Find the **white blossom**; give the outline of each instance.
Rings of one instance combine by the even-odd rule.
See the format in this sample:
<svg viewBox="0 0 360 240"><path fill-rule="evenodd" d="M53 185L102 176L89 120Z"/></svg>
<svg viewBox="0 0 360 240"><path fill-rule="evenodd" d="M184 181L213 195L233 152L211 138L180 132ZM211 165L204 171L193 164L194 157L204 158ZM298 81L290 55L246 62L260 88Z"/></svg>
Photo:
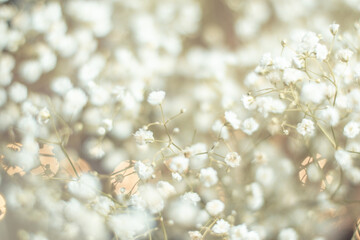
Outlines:
<svg viewBox="0 0 360 240"><path fill-rule="evenodd" d="M164 91L154 91L150 93L147 100L151 105L158 105L162 103L164 99L166 94L165 93Z"/></svg>

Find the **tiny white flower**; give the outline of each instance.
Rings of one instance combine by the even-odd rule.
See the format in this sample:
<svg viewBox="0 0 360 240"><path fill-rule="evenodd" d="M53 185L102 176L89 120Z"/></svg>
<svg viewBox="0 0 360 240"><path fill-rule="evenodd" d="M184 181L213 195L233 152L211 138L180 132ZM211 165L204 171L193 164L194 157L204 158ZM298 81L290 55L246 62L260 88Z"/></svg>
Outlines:
<svg viewBox="0 0 360 240"><path fill-rule="evenodd" d="M278 236L278 240L296 240L298 239L298 235L296 231L292 228L286 228L281 230Z"/></svg>
<svg viewBox="0 0 360 240"><path fill-rule="evenodd" d="M172 173L172 178L177 181L179 182L182 181L182 177L179 173L175 172Z"/></svg>
<svg viewBox="0 0 360 240"><path fill-rule="evenodd" d="M225 206L223 202L219 200L213 200L209 202L208 202L205 207L207 211L211 216L215 216L218 215L224 211Z"/></svg>
<svg viewBox="0 0 360 240"><path fill-rule="evenodd" d="M290 85L292 83L296 83L297 81L301 81L305 76L304 72L301 71L293 68L286 68L283 73L283 77L282 75L283 80L286 85Z"/></svg>
<svg viewBox="0 0 360 240"><path fill-rule="evenodd" d="M337 162L343 169L351 169L353 164L353 161L351 156L350 153L340 149L335 152L335 155L334 155Z"/></svg>
<svg viewBox="0 0 360 240"><path fill-rule="evenodd" d="M228 152L224 160L227 165L231 167L236 167L240 165L241 157L237 152L230 152L229 154Z"/></svg>
<svg viewBox="0 0 360 240"><path fill-rule="evenodd" d="M336 35L338 32L339 28L339 24L334 23L330 25L329 28L330 31L332 35Z"/></svg>
<svg viewBox="0 0 360 240"><path fill-rule="evenodd" d="M169 167L173 172L183 173L184 172L188 169L189 165L189 159L183 156L177 156L172 159L170 164Z"/></svg>
<svg viewBox="0 0 360 240"><path fill-rule="evenodd" d="M225 114L225 118L228 123L230 123L230 124L235 130L238 129L239 129L241 121L240 121L235 113L231 111L226 111Z"/></svg>
<svg viewBox="0 0 360 240"><path fill-rule="evenodd" d="M41 109L39 113L38 114L37 119L38 123L43 124L49 123L48 122L51 116L49 111L46 107L42 109Z"/></svg>
<svg viewBox="0 0 360 240"><path fill-rule="evenodd" d="M154 171L153 167L149 166L145 164L140 161L137 161L134 166L135 170L137 173L140 179L145 180L149 179L152 175Z"/></svg>
<svg viewBox="0 0 360 240"><path fill-rule="evenodd" d="M243 95L241 99L242 102L244 107L249 110L254 110L256 107L256 102L254 97L249 95Z"/></svg>
<svg viewBox="0 0 360 240"><path fill-rule="evenodd" d="M325 45L319 44L317 44L315 49L316 57L318 60L322 61L326 59L328 54L328 51Z"/></svg>
<svg viewBox="0 0 360 240"><path fill-rule="evenodd" d="M217 234L228 234L228 233L230 229L230 224L228 222L223 219L219 219L216 223L212 228L212 231Z"/></svg>
<svg viewBox="0 0 360 240"><path fill-rule="evenodd" d="M166 93L163 91L152 91L149 95L147 101L152 105L158 105L162 103L165 97Z"/></svg>
<svg viewBox="0 0 360 240"><path fill-rule="evenodd" d="M199 195L197 193L193 192L187 192L181 196L181 199L185 201L188 201L195 205L199 202L201 201L201 199Z"/></svg>
<svg viewBox="0 0 360 240"><path fill-rule="evenodd" d="M164 199L168 198L173 195L176 194L176 190L175 190L174 186L169 183L165 181L159 181L156 186L160 194Z"/></svg>
<svg viewBox="0 0 360 240"><path fill-rule="evenodd" d="M313 121L309 119L303 119L301 123L298 123L297 128L298 133L299 133L304 136L313 136L315 131L315 126Z"/></svg>
<svg viewBox="0 0 360 240"><path fill-rule="evenodd" d="M200 180L204 185L206 187L210 187L214 185L218 182L218 179L216 170L211 167L207 167L209 168L201 169L200 174Z"/></svg>
<svg viewBox="0 0 360 240"><path fill-rule="evenodd" d="M253 132L257 131L258 127L259 129L259 124L257 122L254 118L247 118L249 119L245 119L242 124L241 129L242 131L248 135L252 135L253 133Z"/></svg>
<svg viewBox="0 0 360 240"><path fill-rule="evenodd" d="M342 49L337 52L337 57L343 62L348 62L352 56L353 54L353 52L349 49Z"/></svg>
<svg viewBox="0 0 360 240"><path fill-rule="evenodd" d="M343 132L344 135L349 138L355 138L360 132L360 125L359 123L354 121L351 121L345 125Z"/></svg>
<svg viewBox="0 0 360 240"><path fill-rule="evenodd" d="M154 142L153 132L149 130L145 130L144 128L140 128L139 130L135 132L134 136L137 143L137 144L141 145L145 145L145 144Z"/></svg>
<svg viewBox="0 0 360 240"><path fill-rule="evenodd" d="M198 231L190 231L188 232L190 239L191 240L202 240L202 234Z"/></svg>

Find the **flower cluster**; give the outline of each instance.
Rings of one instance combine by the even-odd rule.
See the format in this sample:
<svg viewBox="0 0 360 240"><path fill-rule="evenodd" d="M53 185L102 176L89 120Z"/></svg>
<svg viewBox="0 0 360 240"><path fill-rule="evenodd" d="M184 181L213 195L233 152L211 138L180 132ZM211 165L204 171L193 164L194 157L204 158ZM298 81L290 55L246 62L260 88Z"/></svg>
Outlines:
<svg viewBox="0 0 360 240"><path fill-rule="evenodd" d="M39 240L54 239L122 239L157 239L296 240L303 239L320 240L339 235L359 217L360 141L360 22L356 22L360 9L356 1L258 0L195 1L151 0L87 1L83 0L19 1L0 0L0 225L1 239Z"/></svg>

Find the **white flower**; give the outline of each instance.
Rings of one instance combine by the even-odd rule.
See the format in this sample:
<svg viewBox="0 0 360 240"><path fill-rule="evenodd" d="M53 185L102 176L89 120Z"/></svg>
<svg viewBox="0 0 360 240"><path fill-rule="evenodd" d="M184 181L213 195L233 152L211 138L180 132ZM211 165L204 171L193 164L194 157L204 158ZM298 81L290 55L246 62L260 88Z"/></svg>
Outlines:
<svg viewBox="0 0 360 240"><path fill-rule="evenodd" d="M239 129L241 121L240 121L235 113L231 111L226 111L225 114L225 118L228 123L230 123L231 126L235 129Z"/></svg>
<svg viewBox="0 0 360 240"><path fill-rule="evenodd" d="M176 190L175 190L174 186L173 186L169 183L165 181L159 181L156 186L160 194L164 199L168 198L173 195L176 194Z"/></svg>
<svg viewBox="0 0 360 240"><path fill-rule="evenodd" d="M321 119L327 123L328 123L332 126L336 126L338 123L340 119L339 112L336 108L330 106L325 109L326 110L321 111L319 115Z"/></svg>
<svg viewBox="0 0 360 240"><path fill-rule="evenodd" d="M244 132L248 135L252 135L254 131L255 132L258 129L259 125L255 119L253 118L247 118L249 119L245 119L242 124L241 129Z"/></svg>
<svg viewBox="0 0 360 240"><path fill-rule="evenodd" d="M163 210L163 209L165 205L164 201L159 192L153 185L149 184L144 184L146 185L141 185L138 189L140 200L140 205L144 205L142 207L149 209L151 213L157 213Z"/></svg>
<svg viewBox="0 0 360 240"><path fill-rule="evenodd" d="M236 167L240 165L241 157L237 152L228 152L224 160L227 165L231 167Z"/></svg>
<svg viewBox="0 0 360 240"><path fill-rule="evenodd" d="M145 180L149 179L152 175L154 171L154 169L152 167L145 164L140 161L137 161L134 166L135 170L137 173L140 179Z"/></svg>
<svg viewBox="0 0 360 240"><path fill-rule="evenodd" d="M62 76L61 76L53 79L50 86L51 88L51 90L60 95L65 95L69 90L73 88L72 82L71 81L68 77Z"/></svg>
<svg viewBox="0 0 360 240"><path fill-rule="evenodd" d="M304 72L301 71L293 68L286 68L283 73L283 77L282 77L285 84L288 85L292 83L296 83L297 81L301 81L305 76Z"/></svg>
<svg viewBox="0 0 360 240"><path fill-rule="evenodd" d="M249 110L254 110L256 107L256 102L254 97L249 95L242 95L241 101L242 101L244 107Z"/></svg>
<svg viewBox="0 0 360 240"><path fill-rule="evenodd" d="M38 123L43 124L49 123L48 122L51 116L49 111L46 107L42 109L41 109L37 117L37 119Z"/></svg>
<svg viewBox="0 0 360 240"><path fill-rule="evenodd" d="M219 200L213 200L209 202L208 202L205 207L207 211L211 216L215 216L218 215L224 211L225 206L223 202Z"/></svg>
<svg viewBox="0 0 360 240"><path fill-rule="evenodd" d="M37 81L40 77L42 73L42 68L40 64L37 60L29 60L24 62L20 65L19 72L20 70L20 75L25 81L29 83L33 83Z"/></svg>
<svg viewBox="0 0 360 240"><path fill-rule="evenodd" d="M77 197L81 199L88 200L95 198L100 192L101 190L101 184L98 178L93 175L87 173L81 175L80 178L69 182L68 185L68 189L70 193Z"/></svg>
<svg viewBox="0 0 360 240"><path fill-rule="evenodd" d="M259 183L255 182L252 183L246 186L246 191L248 195L247 195L246 199L247 205L250 209L255 211L256 210L260 209L263 206L264 202L263 192L261 187Z"/></svg>
<svg viewBox="0 0 360 240"><path fill-rule="evenodd" d="M257 182L261 183L263 186L270 187L274 182L275 178L275 174L272 168L267 166L260 166L256 171L256 175L255 177Z"/></svg>
<svg viewBox="0 0 360 240"><path fill-rule="evenodd" d="M313 136L315 131L315 129L314 122L312 120L308 119L303 119L301 123L298 123L297 128L298 133L299 133L304 136Z"/></svg>
<svg viewBox="0 0 360 240"><path fill-rule="evenodd" d="M248 230L246 225L244 224L240 224L242 225L239 225L231 227L230 232L230 239L233 240L241 240L246 239L247 233L248 235Z"/></svg>
<svg viewBox="0 0 360 240"><path fill-rule="evenodd" d="M191 240L202 240L202 234L198 231L190 231L188 232L190 239Z"/></svg>
<svg viewBox="0 0 360 240"><path fill-rule="evenodd" d="M318 60L322 61L326 59L328 54L328 51L325 45L319 44L317 44L315 49L316 57Z"/></svg>
<svg viewBox="0 0 360 240"><path fill-rule="evenodd" d="M204 185L206 187L210 187L214 185L218 182L218 179L216 170L211 167L207 167L209 168L201 169L200 174L200 180Z"/></svg>
<svg viewBox="0 0 360 240"><path fill-rule="evenodd" d="M334 155L337 162L343 169L348 169L352 168L353 162L352 158L349 152L347 152L344 150L337 150Z"/></svg>
<svg viewBox="0 0 360 240"><path fill-rule="evenodd" d="M338 32L339 28L339 24L334 23L330 25L329 24L329 29L332 35L336 35Z"/></svg>
<svg viewBox="0 0 360 240"><path fill-rule="evenodd" d="M360 125L359 123L354 121L351 121L345 125L343 132L344 135L349 138L355 138L360 132Z"/></svg>
<svg viewBox="0 0 360 240"><path fill-rule="evenodd" d="M185 201L188 201L195 205L199 202L201 201L201 199L199 195L197 193L193 192L187 192L181 196L181 199Z"/></svg>
<svg viewBox="0 0 360 240"><path fill-rule="evenodd" d="M154 142L153 132L149 130L145 130L144 128L140 128L139 130L135 132L134 136L137 143L137 144L141 145L145 145L145 144Z"/></svg>
<svg viewBox="0 0 360 240"><path fill-rule="evenodd" d="M172 172L172 177L174 180L179 182L182 181L182 177L179 173L175 172Z"/></svg>
<svg viewBox="0 0 360 240"><path fill-rule="evenodd" d="M227 234L230 229L230 224L226 221L223 219L219 219L216 223L212 228L212 231L217 234Z"/></svg>
<svg viewBox="0 0 360 240"><path fill-rule="evenodd" d="M342 49L337 52L337 57L343 62L348 62L352 56L353 54L353 52L351 50L347 49Z"/></svg>
<svg viewBox="0 0 360 240"><path fill-rule="evenodd" d="M189 165L189 159L183 156L177 156L172 159L170 164L169 167L173 172L183 173L184 172L188 169Z"/></svg>
<svg viewBox="0 0 360 240"><path fill-rule="evenodd" d="M10 99L16 103L19 103L24 101L25 100L26 100L28 93L27 87L21 83L15 82L10 87L8 91L9 91L9 95Z"/></svg>
<svg viewBox="0 0 360 240"><path fill-rule="evenodd" d="M258 233L254 231L248 231L247 226L244 224L240 224L242 225L233 226L230 230L230 240L260 240L260 237Z"/></svg>
<svg viewBox="0 0 360 240"><path fill-rule="evenodd" d="M296 240L298 239L298 235L296 231L292 228L284 228L286 229L282 229L278 236L278 240Z"/></svg>
<svg viewBox="0 0 360 240"><path fill-rule="evenodd" d="M162 103L165 97L166 93L163 91L152 91L149 95L147 101L152 105L158 105Z"/></svg>
<svg viewBox="0 0 360 240"><path fill-rule="evenodd" d="M327 86L325 83L307 82L306 84L305 82L301 90L301 100L306 103L311 102L318 104L322 102L325 99L327 91Z"/></svg>

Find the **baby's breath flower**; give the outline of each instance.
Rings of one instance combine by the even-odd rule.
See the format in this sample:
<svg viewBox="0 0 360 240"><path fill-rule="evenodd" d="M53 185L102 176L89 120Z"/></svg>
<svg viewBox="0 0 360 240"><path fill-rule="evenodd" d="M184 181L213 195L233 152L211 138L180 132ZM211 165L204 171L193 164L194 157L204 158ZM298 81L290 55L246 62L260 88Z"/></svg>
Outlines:
<svg viewBox="0 0 360 240"><path fill-rule="evenodd" d="M186 171L188 169L189 165L189 159L185 157L181 156L177 156L172 159L170 164L169 167L173 172L182 173Z"/></svg>
<svg viewBox="0 0 360 240"><path fill-rule="evenodd" d="M339 28L339 24L334 23L330 25L329 24L329 29L331 33L331 34L335 36L338 32Z"/></svg>
<svg viewBox="0 0 360 240"><path fill-rule="evenodd" d="M353 54L353 52L349 49L342 49L337 52L337 57L341 60L339 61L345 62L345 63L349 61Z"/></svg>
<svg viewBox="0 0 360 240"><path fill-rule="evenodd" d="M227 165L231 167L236 167L240 165L241 157L237 152L231 152L227 154L224 160Z"/></svg>
<svg viewBox="0 0 360 240"><path fill-rule="evenodd" d="M231 111L227 111L226 113L225 111L225 119L233 128L234 130L239 129L241 121L240 121L235 113Z"/></svg>
<svg viewBox="0 0 360 240"><path fill-rule="evenodd" d="M154 169L152 167L145 164L140 161L137 161L134 166L135 169L140 179L145 180L149 179L152 175L154 171Z"/></svg>
<svg viewBox="0 0 360 240"><path fill-rule="evenodd" d="M201 169L200 174L200 180L204 185L206 187L210 187L214 185L218 182L218 179L216 170L211 167L207 167L209 168Z"/></svg>
<svg viewBox="0 0 360 240"><path fill-rule="evenodd" d="M253 133L253 132L257 131L258 127L259 129L259 124L257 122L254 118L249 118L244 120L241 126L241 130L247 134L248 135L252 135Z"/></svg>
<svg viewBox="0 0 360 240"><path fill-rule="evenodd" d="M158 105L162 103L165 97L166 93L163 91L154 91L150 93L147 100L151 105Z"/></svg>
<svg viewBox="0 0 360 240"><path fill-rule="evenodd" d="M351 121L347 123L344 128L343 133L347 138L355 138L360 132L360 125L359 123L354 121Z"/></svg>
<svg viewBox="0 0 360 240"><path fill-rule="evenodd" d="M149 130L143 129L145 128L140 128L139 130L135 132L134 136L137 143L137 144L141 145L145 145L145 144L154 142L153 132Z"/></svg>
<svg viewBox="0 0 360 240"><path fill-rule="evenodd" d="M315 131L315 129L314 122L312 120L308 119L303 119L301 123L298 123L297 128L298 133L299 133L304 136L313 136Z"/></svg>
<svg viewBox="0 0 360 240"><path fill-rule="evenodd" d="M202 234L198 231L189 231L188 233L191 240L201 240L202 238Z"/></svg>
<svg viewBox="0 0 360 240"><path fill-rule="evenodd" d="M218 215L224 211L225 206L223 202L219 200L211 200L213 201L208 202L205 207L207 211L211 216L215 216Z"/></svg>
<svg viewBox="0 0 360 240"><path fill-rule="evenodd" d="M212 231L217 234L228 234L228 233L230 229L230 224L228 222L223 219L219 219L216 223L212 228Z"/></svg>

